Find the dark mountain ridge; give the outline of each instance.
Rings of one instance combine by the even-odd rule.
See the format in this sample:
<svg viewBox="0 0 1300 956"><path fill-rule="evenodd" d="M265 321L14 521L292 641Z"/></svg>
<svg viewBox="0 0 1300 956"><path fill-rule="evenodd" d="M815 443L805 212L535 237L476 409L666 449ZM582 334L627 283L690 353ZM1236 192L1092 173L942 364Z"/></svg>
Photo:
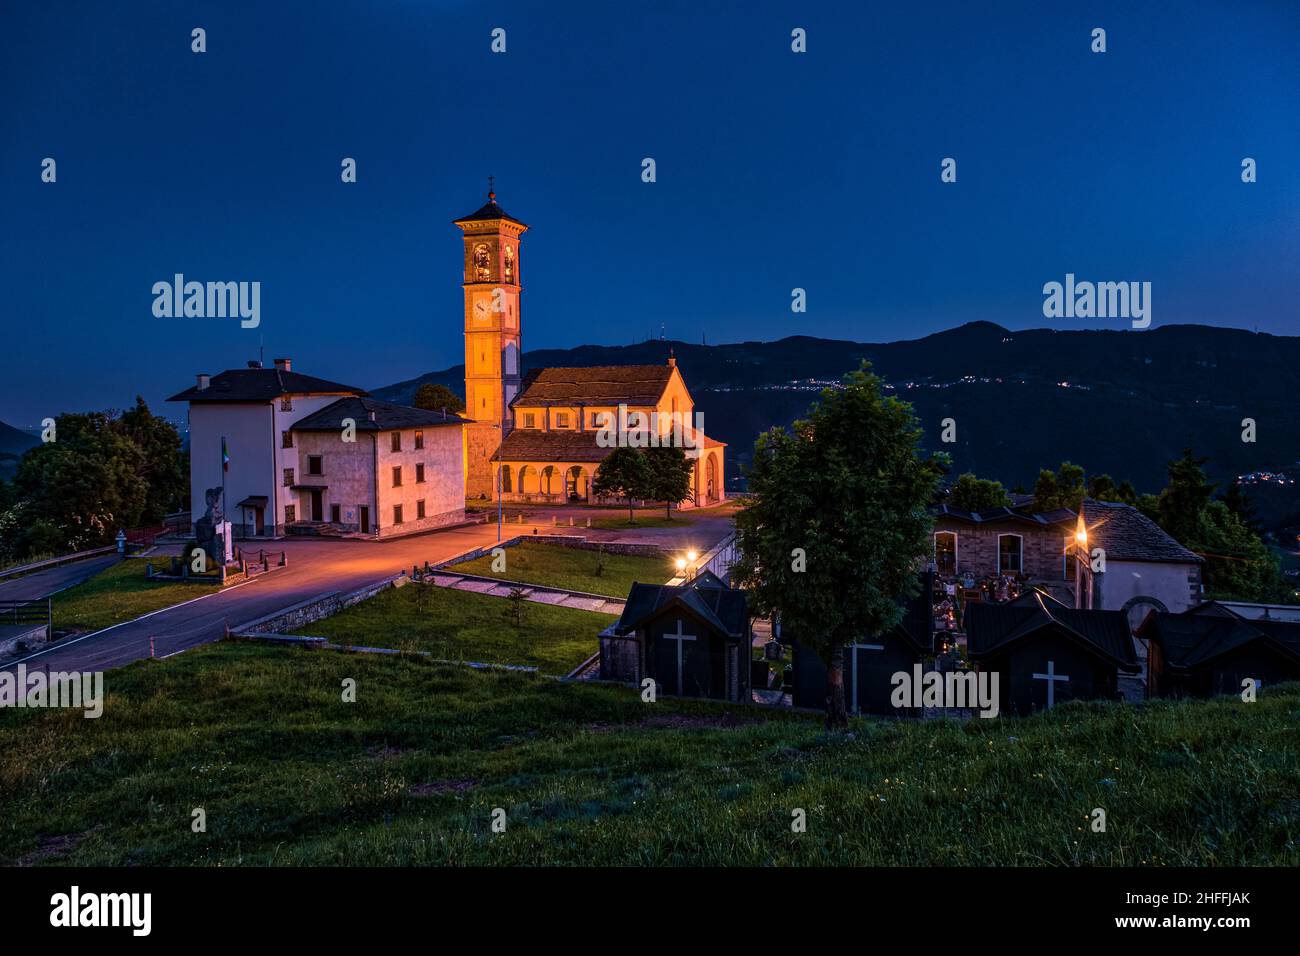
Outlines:
<svg viewBox="0 0 1300 956"><path fill-rule="evenodd" d="M1133 480L1141 490L1156 490L1165 483L1164 465L1188 444L1211 459L1209 470L1220 483L1245 472L1285 467L1300 460L1300 429L1296 428L1296 397L1300 392L1300 338L1199 325L1169 325L1148 330L1010 331L990 322L975 322L918 339L886 343L867 343L794 336L775 341L704 345L662 340L626 345L533 350L524 354L524 367L663 363L672 349L711 434L729 443L732 462L747 460L757 433L773 425L786 425L804 412L822 386L835 382L865 359L918 412L929 447L952 454L955 472L972 470L1010 485L1031 485L1039 469L1069 459L1092 471ZM373 390L383 400L409 402L420 384L430 380L463 391L463 365ZM938 441L943 417L957 421L957 442L945 445ZM1242 419L1256 420L1257 442L1242 442Z"/></svg>

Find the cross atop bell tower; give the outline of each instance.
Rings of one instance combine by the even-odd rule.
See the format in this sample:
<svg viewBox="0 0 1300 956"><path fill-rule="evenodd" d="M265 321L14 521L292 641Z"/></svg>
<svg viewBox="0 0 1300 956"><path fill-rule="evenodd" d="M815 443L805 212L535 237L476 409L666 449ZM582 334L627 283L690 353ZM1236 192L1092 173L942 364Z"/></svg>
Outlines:
<svg viewBox="0 0 1300 956"><path fill-rule="evenodd" d="M453 222L463 233L464 250L465 416L473 421L465 427L466 495L473 497L495 494L495 473L491 457L514 424L509 404L519 391L521 350L520 309L521 286L519 243L528 226L507 214L496 202L493 176L488 176L488 201L479 210Z"/></svg>

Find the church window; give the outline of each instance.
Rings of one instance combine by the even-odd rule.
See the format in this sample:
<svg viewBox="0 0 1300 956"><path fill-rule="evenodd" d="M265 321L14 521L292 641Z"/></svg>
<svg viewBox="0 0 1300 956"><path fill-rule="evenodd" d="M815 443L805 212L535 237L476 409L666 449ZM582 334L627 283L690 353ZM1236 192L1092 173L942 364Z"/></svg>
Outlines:
<svg viewBox="0 0 1300 956"><path fill-rule="evenodd" d="M308 474L314 476L321 476L323 473L322 456L316 455L308 456Z"/></svg>
<svg viewBox="0 0 1300 956"><path fill-rule="evenodd" d="M415 479L416 483L425 483L425 464L421 462L416 464L415 469L416 467Z"/></svg>
<svg viewBox="0 0 1300 956"><path fill-rule="evenodd" d="M285 507L285 523L292 523L296 521L296 506L288 503Z"/></svg>
<svg viewBox="0 0 1300 956"><path fill-rule="evenodd" d="M403 506L399 504L393 506L393 522L395 525L399 525L403 523Z"/></svg>
<svg viewBox="0 0 1300 956"><path fill-rule="evenodd" d="M402 471L401 466L394 466L392 469L392 487L401 487L402 483Z"/></svg>
<svg viewBox="0 0 1300 956"><path fill-rule="evenodd" d="M281 411L292 411L293 405L291 396L286 395L281 398Z"/></svg>
<svg viewBox="0 0 1300 956"><path fill-rule="evenodd" d="M391 452L399 452L402 450L401 435L401 431L396 431L391 434Z"/></svg>
<svg viewBox="0 0 1300 956"><path fill-rule="evenodd" d="M417 514L417 519L424 519L426 516L425 500L421 499L416 502Z"/></svg>
<svg viewBox="0 0 1300 956"><path fill-rule="evenodd" d="M422 430L416 430L414 433L414 446L415 450L420 450L424 448L424 434Z"/></svg>
<svg viewBox="0 0 1300 956"><path fill-rule="evenodd" d="M282 433L282 448L293 448L293 441L292 432L288 430L284 430Z"/></svg>
<svg viewBox="0 0 1300 956"><path fill-rule="evenodd" d="M283 482L286 487L294 485L295 479L295 470L292 468L285 468L283 471Z"/></svg>
<svg viewBox="0 0 1300 956"><path fill-rule="evenodd" d="M507 245L504 252L504 277L506 282L513 282L515 262L514 261L514 251L512 247Z"/></svg>
<svg viewBox="0 0 1300 956"><path fill-rule="evenodd" d="M526 428L536 428L536 414L530 412L523 415L525 429Z"/></svg>
<svg viewBox="0 0 1300 956"><path fill-rule="evenodd" d="M558 412L556 416L556 426L559 428L569 428L569 416L567 412Z"/></svg>

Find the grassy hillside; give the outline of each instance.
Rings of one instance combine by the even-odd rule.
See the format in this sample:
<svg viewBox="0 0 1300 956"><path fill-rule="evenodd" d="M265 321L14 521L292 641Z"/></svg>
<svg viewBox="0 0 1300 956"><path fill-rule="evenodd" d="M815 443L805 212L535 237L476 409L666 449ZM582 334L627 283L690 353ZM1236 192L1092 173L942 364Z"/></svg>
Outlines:
<svg viewBox="0 0 1300 956"><path fill-rule="evenodd" d="M952 723L858 722L851 737L826 737L813 717L698 702L644 703L627 688L577 684L400 659L224 643L108 674L106 713L97 721L71 713L0 711L0 862L128 865L383 864L1134 864L1300 864L1300 688L1270 689L1257 705L1237 701L1067 706L1039 718ZM1098 806L1109 814L1106 833L1091 833L1088 816ZM357 703L341 702L343 679L357 680ZM190 831L195 807L206 810L207 832ZM493 808L506 810L506 832L491 832ZM806 811L807 833L791 832L793 810Z"/></svg>
<svg viewBox="0 0 1300 956"><path fill-rule="evenodd" d="M305 632L352 646L425 651L440 659L535 666L543 673L565 675L598 649L597 635L618 618L612 615L525 601L519 608L523 626L514 627L512 602L504 598L417 584L387 591L304 628Z"/></svg>
<svg viewBox="0 0 1300 956"><path fill-rule="evenodd" d="M506 566L504 571L493 571L494 558L490 554L454 565L447 569L451 573L458 572L586 592L625 599L634 582L662 584L675 575L672 558L614 554L538 542L524 541L505 550Z"/></svg>

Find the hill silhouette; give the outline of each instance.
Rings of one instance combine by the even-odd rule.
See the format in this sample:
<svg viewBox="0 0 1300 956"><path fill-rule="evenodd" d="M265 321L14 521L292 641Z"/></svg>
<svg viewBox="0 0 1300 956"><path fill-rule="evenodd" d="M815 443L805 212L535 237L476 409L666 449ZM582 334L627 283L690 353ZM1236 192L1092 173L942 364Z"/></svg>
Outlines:
<svg viewBox="0 0 1300 956"><path fill-rule="evenodd" d="M989 322L973 322L919 339L877 344L794 336L775 341L704 345L662 340L626 345L533 350L524 354L524 367L663 363L672 349L710 434L728 442L732 464L748 460L756 434L774 425L786 425L804 413L823 385L835 382L866 359L899 396L912 403L925 429L926 447L951 453L955 473L968 470L1014 485L1031 486L1040 468L1071 459L1089 470L1131 480L1143 491L1157 491L1165 482L1165 464L1188 445L1211 459L1207 469L1219 483L1246 472L1287 467L1300 460L1300 429L1295 428L1296 397L1300 392L1300 339L1201 325L1170 325L1143 331L1011 331ZM378 399L409 403L420 383L437 381L463 393L463 365L373 390ZM939 441L943 418L957 422L957 442L945 445ZM1244 418L1256 420L1257 442L1242 442Z"/></svg>

